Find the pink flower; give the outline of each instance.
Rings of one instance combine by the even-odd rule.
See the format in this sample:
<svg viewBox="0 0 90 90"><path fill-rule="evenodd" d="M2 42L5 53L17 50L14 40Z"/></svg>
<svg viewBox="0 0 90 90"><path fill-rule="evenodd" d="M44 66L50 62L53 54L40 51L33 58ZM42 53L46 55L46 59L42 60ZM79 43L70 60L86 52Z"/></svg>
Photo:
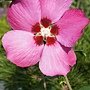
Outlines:
<svg viewBox="0 0 90 90"><path fill-rule="evenodd" d="M34 65L38 63L39 61L39 67L42 73L48 76L61 75L65 75L70 71L70 67L72 67L76 62L76 56L72 48L76 42L81 36L83 32L84 27L88 24L89 20L87 19L82 11L77 9L69 9L70 4L71 6L72 0L14 0L8 9L8 20L13 30L5 34L2 40L3 45L6 51L7 56L8 60L9 60L18 66L22 67L26 67Z"/></svg>

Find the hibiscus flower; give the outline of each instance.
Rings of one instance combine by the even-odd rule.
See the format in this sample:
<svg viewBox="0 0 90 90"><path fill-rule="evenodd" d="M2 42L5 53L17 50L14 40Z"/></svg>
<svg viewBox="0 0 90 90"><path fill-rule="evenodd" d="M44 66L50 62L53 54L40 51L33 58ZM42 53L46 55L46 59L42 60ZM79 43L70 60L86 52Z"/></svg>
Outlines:
<svg viewBox="0 0 90 90"><path fill-rule="evenodd" d="M70 6L72 2L72 0L13 0L13 1L9 7L7 13L7 17L12 29L14 30L8 32L3 36L2 40L3 46L6 52L8 60L10 60L10 61L18 66L23 67L27 67L32 66L38 63L39 63L39 67L42 73L48 76L62 75L66 76L67 74L70 70L73 65L75 65L76 61L76 56L72 48L75 44L76 42L81 36L83 32L83 30L88 23L89 21L81 10L75 9L69 9Z"/></svg>

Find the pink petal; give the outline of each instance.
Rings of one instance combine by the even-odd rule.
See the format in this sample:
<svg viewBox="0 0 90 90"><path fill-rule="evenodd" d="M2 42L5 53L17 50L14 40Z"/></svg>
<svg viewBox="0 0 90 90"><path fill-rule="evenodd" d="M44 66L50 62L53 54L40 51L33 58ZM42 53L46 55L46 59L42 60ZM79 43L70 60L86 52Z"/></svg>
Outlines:
<svg viewBox="0 0 90 90"><path fill-rule="evenodd" d="M62 48L63 48L65 52L67 52L69 60L68 58L68 61L67 61L70 66L74 66L76 63L76 55L73 49L68 47L62 46Z"/></svg>
<svg viewBox="0 0 90 90"><path fill-rule="evenodd" d="M76 63L76 55L73 49L72 49L68 52L69 60L69 64L70 66L74 66Z"/></svg>
<svg viewBox="0 0 90 90"><path fill-rule="evenodd" d="M46 17L54 22L58 21L62 16L67 9L68 9L72 2L72 0L40 0L41 4L41 8L42 12L41 10L42 16L42 18L46 18Z"/></svg>
<svg viewBox="0 0 90 90"><path fill-rule="evenodd" d="M58 27L59 25L60 30L59 31L59 35L57 36L57 40L62 44L68 47L72 47L81 36L83 32L83 30L85 27L89 22L89 20L85 17L84 13L80 10L74 9L70 9L72 10L68 10L64 15L57 23Z"/></svg>
<svg viewBox="0 0 90 90"><path fill-rule="evenodd" d="M40 4L39 0L13 0L12 4L11 5L8 9L8 12L7 17L10 24L12 28L18 30L19 29L20 30L24 30L31 31L31 29L32 25L33 25L40 21L41 19L41 15Z"/></svg>
<svg viewBox="0 0 90 90"><path fill-rule="evenodd" d="M33 38L33 35L30 33L25 31L15 30L13 31L9 31L11 32L6 33L2 39L2 42L5 49L6 50L7 58L12 62L18 66L22 67L26 67L34 65L39 61L43 48L43 45L39 46L35 44L35 42Z"/></svg>
<svg viewBox="0 0 90 90"><path fill-rule="evenodd" d="M39 63L39 67L42 73L48 76L62 75L66 75L70 70L70 65L69 67L68 60L69 60L68 55L63 49L59 43L54 43L56 44L52 45L46 46L48 45L45 46L41 57L41 61Z"/></svg>

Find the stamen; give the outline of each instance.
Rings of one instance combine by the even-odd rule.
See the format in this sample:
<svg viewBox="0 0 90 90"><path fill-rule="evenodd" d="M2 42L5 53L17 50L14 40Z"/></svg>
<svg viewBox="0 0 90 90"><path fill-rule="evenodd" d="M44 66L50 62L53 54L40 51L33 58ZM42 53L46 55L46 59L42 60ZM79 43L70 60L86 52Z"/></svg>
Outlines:
<svg viewBox="0 0 90 90"><path fill-rule="evenodd" d="M47 19L48 18L44 18L41 20L41 24L46 28L51 24L51 20Z"/></svg>
<svg viewBox="0 0 90 90"><path fill-rule="evenodd" d="M42 29L41 27L41 35L44 37L50 36L51 35L50 30L51 29L43 27Z"/></svg>
<svg viewBox="0 0 90 90"><path fill-rule="evenodd" d="M32 32L37 32L35 33L40 32L40 30L41 28L39 23L36 23L32 28Z"/></svg>

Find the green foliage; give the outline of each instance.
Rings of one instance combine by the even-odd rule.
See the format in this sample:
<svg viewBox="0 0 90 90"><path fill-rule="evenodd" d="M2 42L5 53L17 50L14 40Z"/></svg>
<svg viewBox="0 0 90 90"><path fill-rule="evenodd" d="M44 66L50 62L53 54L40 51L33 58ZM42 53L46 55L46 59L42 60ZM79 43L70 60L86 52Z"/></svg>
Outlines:
<svg viewBox="0 0 90 90"><path fill-rule="evenodd" d="M1 19L0 17L0 38L1 38L3 34L9 30L9 26L6 20L6 17L4 15Z"/></svg>
<svg viewBox="0 0 90 90"><path fill-rule="evenodd" d="M32 67L26 68L21 68L14 65L6 59L5 51L4 50L1 43L1 39L5 32L6 33L9 29L10 31L10 28L6 20L6 18L4 15L1 19L0 17L0 81L4 81L4 84L5 90L62 90L63 86L65 86L66 83L64 78L63 76L49 77L43 76L38 67L38 65ZM68 75L68 77L70 81L71 85L73 89L74 90L90 90L90 58L90 37L90 24L86 29L84 34L82 38L79 41L75 47L75 51L77 56L77 64L76 64ZM75 0L72 6L74 8L76 7L84 10L87 16L90 18L90 0ZM4 6L3 5L2 1L1 3L0 1L0 7ZM4 0L5 1L4 5L8 0Z"/></svg>
<svg viewBox="0 0 90 90"><path fill-rule="evenodd" d="M80 90L90 90L90 86L85 86L79 89Z"/></svg>

